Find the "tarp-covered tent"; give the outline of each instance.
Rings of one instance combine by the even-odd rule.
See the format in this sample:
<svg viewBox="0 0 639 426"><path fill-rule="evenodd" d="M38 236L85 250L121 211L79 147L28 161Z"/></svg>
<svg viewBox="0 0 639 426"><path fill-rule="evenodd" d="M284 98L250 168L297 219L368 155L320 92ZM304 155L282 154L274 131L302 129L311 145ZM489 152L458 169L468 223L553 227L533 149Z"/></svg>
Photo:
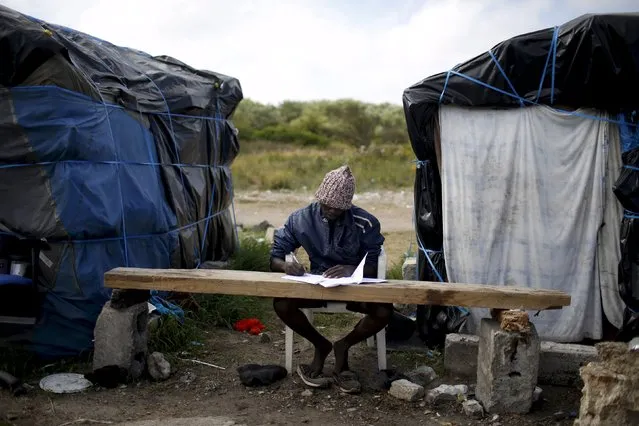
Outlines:
<svg viewBox="0 0 639 426"><path fill-rule="evenodd" d="M229 118L243 97L238 80L215 72L197 70L169 56L153 57L143 52L117 46L71 29L52 25L0 6L0 225L1 234L46 239L52 248L39 254L39 284L48 290L41 305L39 321L30 338L31 348L41 355L56 357L76 354L92 346L94 321L111 292L103 287L103 272L118 266L161 268L198 268L203 261L225 259L235 250L236 240L232 203L233 193L230 167L239 150L237 133Z"/></svg>
<svg viewBox="0 0 639 426"><path fill-rule="evenodd" d="M447 72L427 78L405 90L403 100L410 140L417 159L415 186L415 220L420 249L418 265L420 280L473 282L561 289L572 293L572 307L558 311L547 311L532 317L544 339L575 342L585 338L601 339L603 316L617 328L622 325L624 309L638 310L639 264L639 237L636 223L639 212L639 139L636 110L639 106L639 14L584 15L561 26L514 37ZM473 309L476 320L487 312ZM470 321L471 332L478 322Z"/></svg>

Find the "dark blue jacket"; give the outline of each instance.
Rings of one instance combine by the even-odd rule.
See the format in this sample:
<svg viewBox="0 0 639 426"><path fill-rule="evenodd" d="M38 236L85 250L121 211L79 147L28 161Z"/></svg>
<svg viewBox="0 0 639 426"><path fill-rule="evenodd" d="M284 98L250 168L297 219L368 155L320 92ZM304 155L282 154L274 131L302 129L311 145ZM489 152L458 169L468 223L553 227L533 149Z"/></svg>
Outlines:
<svg viewBox="0 0 639 426"><path fill-rule="evenodd" d="M330 267L340 264L349 265L358 265L364 255L368 253L366 264L376 265L381 247L385 240L380 231L380 223L375 217L363 209L354 206L335 222L332 239L330 239L329 224L321 215L319 202L314 202L309 205L292 213L287 220L283 228L278 229L275 233L271 256L282 259L288 254L301 246L308 253L311 264L311 274L321 274Z"/></svg>

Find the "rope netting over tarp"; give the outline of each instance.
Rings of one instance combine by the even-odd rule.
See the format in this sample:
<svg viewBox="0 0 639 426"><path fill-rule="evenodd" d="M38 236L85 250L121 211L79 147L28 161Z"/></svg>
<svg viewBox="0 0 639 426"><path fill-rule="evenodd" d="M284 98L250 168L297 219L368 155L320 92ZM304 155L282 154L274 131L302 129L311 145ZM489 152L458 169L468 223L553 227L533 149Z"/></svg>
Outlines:
<svg viewBox="0 0 639 426"><path fill-rule="evenodd" d="M639 103L639 13L585 15L560 26L514 37L499 44L490 50L445 72L427 78L404 90L403 101L409 135L417 160L415 183L415 223L420 251L418 263L419 279L431 281L447 281L443 249L442 184L438 161L439 139L439 105L485 108L521 108L542 105L571 114L583 114L577 109L593 109L605 112L608 120L617 125L620 133L623 168L614 186L614 193L626 211L621 226L621 245L622 259L619 266L619 292L630 310L638 310L637 294L631 292L639 286L639 226L636 222L639 217L639 133L637 128ZM600 119L593 116L585 118Z"/></svg>
<svg viewBox="0 0 639 426"><path fill-rule="evenodd" d="M243 97L239 80L218 73L194 69L172 57L153 57L143 52L117 46L71 29L52 25L0 6L0 195L0 230L7 241L14 237L46 239L51 248L39 254L39 284L48 289L41 306L40 317L29 341L35 351L45 356L73 355L92 346L94 321L111 292L103 286L103 272L119 266L158 268L198 268L204 261L227 259L236 248L231 165L240 150L235 129L229 118Z"/></svg>

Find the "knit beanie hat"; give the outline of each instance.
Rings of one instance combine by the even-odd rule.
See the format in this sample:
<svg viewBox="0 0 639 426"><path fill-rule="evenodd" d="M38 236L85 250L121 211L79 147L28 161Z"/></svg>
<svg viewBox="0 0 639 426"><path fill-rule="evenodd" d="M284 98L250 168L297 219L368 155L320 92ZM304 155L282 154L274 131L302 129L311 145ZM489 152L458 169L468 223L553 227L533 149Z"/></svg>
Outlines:
<svg viewBox="0 0 639 426"><path fill-rule="evenodd" d="M319 202L333 208L344 210L349 210L352 206L352 201L355 189L355 179L348 166L344 166L331 171L326 174L315 195Z"/></svg>

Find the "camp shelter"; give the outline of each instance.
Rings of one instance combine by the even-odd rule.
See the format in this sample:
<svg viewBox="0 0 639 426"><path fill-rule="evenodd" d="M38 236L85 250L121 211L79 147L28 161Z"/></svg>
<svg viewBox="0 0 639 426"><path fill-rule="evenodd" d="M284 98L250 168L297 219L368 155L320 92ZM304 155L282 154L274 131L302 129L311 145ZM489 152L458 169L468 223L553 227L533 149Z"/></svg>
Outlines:
<svg viewBox="0 0 639 426"><path fill-rule="evenodd" d="M636 248L639 242L636 223L639 211L639 141L636 111L639 105L639 14L631 14L585 15L559 26L514 37L446 72L431 76L404 90L403 101L410 140L417 159L415 182L415 222L420 250L418 266L420 280L512 285L563 290L572 295L572 306L557 311L531 312L531 317L543 339L566 342L603 338L606 328L619 329L628 315L637 309L639 280ZM473 309L468 331L475 332L479 319L488 312Z"/></svg>
<svg viewBox="0 0 639 426"><path fill-rule="evenodd" d="M195 69L176 59L117 46L78 31L44 22L0 5L0 228L2 240L0 257L15 264L20 257L29 265L25 280L6 274L0 275L0 316L10 320L0 323L0 330L6 330L12 319L30 317L36 322L16 339L43 357L75 355L91 348L95 321L110 293L103 285L103 273L118 266L161 268L198 268L205 261L227 259L237 246L233 213L233 193L230 167L239 150L236 130L229 118L243 97L239 80L219 73ZM215 55L213 48L204 54Z"/></svg>

